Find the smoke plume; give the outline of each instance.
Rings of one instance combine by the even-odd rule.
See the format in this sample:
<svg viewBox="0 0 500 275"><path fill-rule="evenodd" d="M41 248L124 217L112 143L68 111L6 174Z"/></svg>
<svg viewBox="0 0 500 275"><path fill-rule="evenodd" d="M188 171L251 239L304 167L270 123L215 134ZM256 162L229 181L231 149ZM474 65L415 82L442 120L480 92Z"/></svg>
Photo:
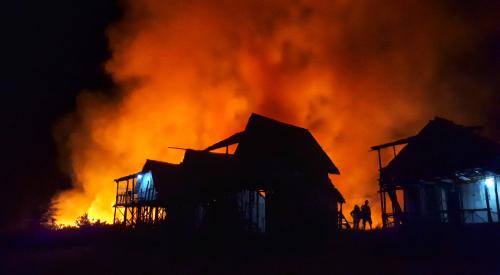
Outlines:
<svg viewBox="0 0 500 275"><path fill-rule="evenodd" d="M61 146L62 158L73 178L74 188L60 193L54 200L58 223L69 224L86 211L90 217L112 221L115 186L112 179L138 171L146 158L177 162L181 160L182 152L167 148L173 146L201 149L243 128L250 113L255 112L309 129L340 169L342 175L331 178L346 198L348 208L367 199L371 200L375 218L379 219L377 200L377 155L368 152L370 146L411 135L435 115L441 115L461 123L488 124L498 111L495 89L498 71L493 68L487 47L496 28L495 9L436 1L348 1L342 0L294 1L226 0L200 1L128 0L124 3L125 14L121 21L109 27L108 34L112 57L105 65L119 92L112 94L101 92L82 92L78 99L77 110L59 122L56 128L56 138Z"/></svg>

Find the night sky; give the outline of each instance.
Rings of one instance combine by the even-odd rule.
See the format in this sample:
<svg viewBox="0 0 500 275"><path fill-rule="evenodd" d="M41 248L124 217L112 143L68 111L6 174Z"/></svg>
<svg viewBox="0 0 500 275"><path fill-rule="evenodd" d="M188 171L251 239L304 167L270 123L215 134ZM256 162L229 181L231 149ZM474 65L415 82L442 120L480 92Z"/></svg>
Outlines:
<svg viewBox="0 0 500 275"><path fill-rule="evenodd" d="M22 0L3 3L1 8L2 32L1 50L2 55L0 85L2 106L1 113L1 164L2 206L0 210L0 227L28 222L39 215L46 208L54 191L70 187L70 180L59 168L56 145L53 139L53 127L56 120L73 110L77 94L84 89L93 90L110 90L111 82L101 65L109 56L105 33L106 27L120 16L120 10L115 1L101 0L69 1L28 1Z"/></svg>
<svg viewBox="0 0 500 275"><path fill-rule="evenodd" d="M2 4L1 11L2 41L0 45L2 56L0 80L1 112L1 134L2 170L0 183L2 187L0 215L0 228L24 225L37 222L37 218L46 210L50 203L50 198L58 191L71 187L71 180L60 167L56 143L53 136L54 126L57 121L74 110L77 95L84 90L112 93L114 86L109 76L104 72L103 63L111 57L107 45L106 28L121 18L121 10L119 4L112 0L39 1L17 0ZM464 75L472 74L484 79L488 86L498 85L500 50L499 27L488 28L493 30L479 50L457 57L449 70L462 70ZM471 18L481 17L481 12L489 7L499 7L494 1L481 1L474 5L464 1L454 1L457 14L470 13ZM484 110L494 133L498 134L498 120L499 110L498 103L496 108ZM487 24L499 24L493 21ZM498 100L498 95L492 98Z"/></svg>

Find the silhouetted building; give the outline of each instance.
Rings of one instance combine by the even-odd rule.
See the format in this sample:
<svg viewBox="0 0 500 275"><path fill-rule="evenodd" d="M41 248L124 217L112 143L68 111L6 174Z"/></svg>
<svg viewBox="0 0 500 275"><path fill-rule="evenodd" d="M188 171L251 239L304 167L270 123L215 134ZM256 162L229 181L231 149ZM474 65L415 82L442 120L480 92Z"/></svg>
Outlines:
<svg viewBox="0 0 500 275"><path fill-rule="evenodd" d="M380 176L379 180L383 223L385 227L393 225L408 224L453 223L457 224L498 222L500 220L498 190L498 184L500 169L500 145L496 142L480 135L480 127L469 127L458 125L448 120L436 117L432 120L415 136L372 147L378 152L380 169ZM382 168L381 151L386 148L392 148L394 157L386 166ZM398 154L395 147L400 145L405 145Z"/></svg>
<svg viewBox="0 0 500 275"><path fill-rule="evenodd" d="M328 174L339 174L339 171L308 130L281 122L256 114L252 114L244 131L235 134L203 150L186 150L183 161L179 164L173 164L151 160L147 160L141 172L117 180L117 197L115 222L124 222L128 225L135 225L142 222L153 223L166 219L168 223L185 231L196 230L240 230L258 232L320 232L340 228L341 207L344 200L339 191L334 187L329 178ZM237 145L234 154L227 154L230 145ZM215 153L211 151L226 147L226 153Z"/></svg>

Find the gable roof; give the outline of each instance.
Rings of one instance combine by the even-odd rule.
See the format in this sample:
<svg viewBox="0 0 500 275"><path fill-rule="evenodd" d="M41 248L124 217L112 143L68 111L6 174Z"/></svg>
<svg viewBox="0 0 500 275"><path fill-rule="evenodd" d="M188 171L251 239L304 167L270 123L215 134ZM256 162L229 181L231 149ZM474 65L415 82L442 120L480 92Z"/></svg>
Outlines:
<svg viewBox="0 0 500 275"><path fill-rule="evenodd" d="M158 191L159 201L165 201L170 198L175 197L181 195L185 192L183 189L180 168L180 164L175 164L154 160L147 159L143 167L142 172L151 171L153 176L153 181L156 191Z"/></svg>
<svg viewBox="0 0 500 275"><path fill-rule="evenodd" d="M307 129L288 124L260 115L253 113L250 117L248 122L244 131L235 134L205 149L205 151L209 151L238 143L238 147L236 148L235 155L241 162L251 166L265 167L269 169L292 167L299 170L318 171L334 174L339 174L340 172L312 135Z"/></svg>
<svg viewBox="0 0 500 275"><path fill-rule="evenodd" d="M233 159L233 155L211 153L202 151L186 150L183 161L179 164L175 164L153 160L147 160L143 167L142 172L151 171L153 175L153 179L155 187L159 194L159 201L168 201L189 198L197 199L203 196L209 196L215 193L235 188L234 182L229 182L234 170Z"/></svg>
<svg viewBox="0 0 500 275"><path fill-rule="evenodd" d="M415 136L408 139L408 143L388 165L382 169L382 175L385 180L408 181L454 176L456 172L477 169L482 169L483 171L500 172L500 146L497 142L488 139L482 136L478 133L479 127L468 127L456 124L452 121L437 117L432 120Z"/></svg>

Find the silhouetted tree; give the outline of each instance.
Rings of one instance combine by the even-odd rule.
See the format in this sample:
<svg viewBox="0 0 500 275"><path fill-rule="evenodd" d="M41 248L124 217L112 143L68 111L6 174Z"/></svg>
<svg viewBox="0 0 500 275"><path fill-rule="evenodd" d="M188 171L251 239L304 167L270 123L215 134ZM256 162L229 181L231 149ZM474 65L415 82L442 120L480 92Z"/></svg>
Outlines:
<svg viewBox="0 0 500 275"><path fill-rule="evenodd" d="M78 227L82 228L83 227L88 227L92 225L92 223L88 217L88 213L84 213L84 214L76 219L75 223Z"/></svg>
<svg viewBox="0 0 500 275"><path fill-rule="evenodd" d="M60 226L56 224L55 214L56 210L57 209L52 206L51 206L40 216L39 223L39 224L46 228L53 229L58 229L59 227Z"/></svg>

